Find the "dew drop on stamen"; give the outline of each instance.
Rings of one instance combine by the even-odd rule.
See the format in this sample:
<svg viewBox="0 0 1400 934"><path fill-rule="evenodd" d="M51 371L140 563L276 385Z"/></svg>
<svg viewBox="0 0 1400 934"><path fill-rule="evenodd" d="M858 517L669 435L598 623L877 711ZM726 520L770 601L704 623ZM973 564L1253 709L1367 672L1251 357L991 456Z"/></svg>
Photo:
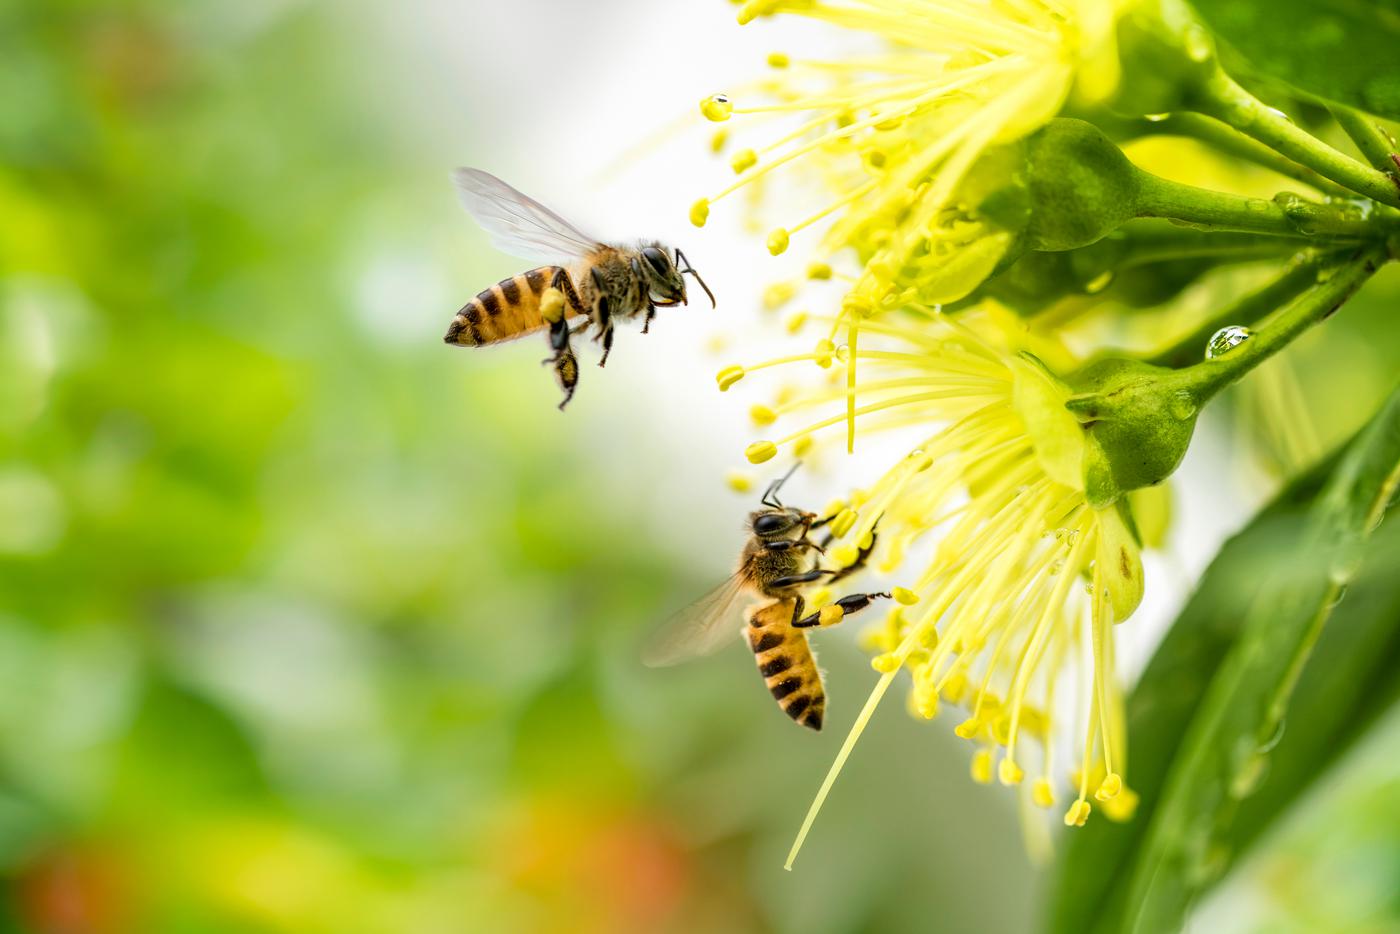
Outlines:
<svg viewBox="0 0 1400 934"><path fill-rule="evenodd" d="M1249 340L1252 336L1252 332L1248 327L1231 325L1220 329L1208 341L1205 352L1205 359L1209 360L1219 358Z"/></svg>
<svg viewBox="0 0 1400 934"><path fill-rule="evenodd" d="M1190 392L1183 390L1173 394L1168 404L1171 414L1179 420L1185 420L1196 414L1198 407L1195 398Z"/></svg>

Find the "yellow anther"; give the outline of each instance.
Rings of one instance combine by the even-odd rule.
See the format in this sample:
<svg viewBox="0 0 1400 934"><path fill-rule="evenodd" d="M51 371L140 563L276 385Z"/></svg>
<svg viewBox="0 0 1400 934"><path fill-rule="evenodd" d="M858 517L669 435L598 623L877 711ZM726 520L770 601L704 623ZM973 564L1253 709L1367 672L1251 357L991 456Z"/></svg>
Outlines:
<svg viewBox="0 0 1400 934"><path fill-rule="evenodd" d="M848 533L858 518L858 514L853 510L847 507L841 510L833 520L830 527L832 534L835 538L841 538Z"/></svg>
<svg viewBox="0 0 1400 934"><path fill-rule="evenodd" d="M836 347L830 339L823 339L818 342L814 351L817 364L823 368L831 368L835 356Z"/></svg>
<svg viewBox="0 0 1400 934"><path fill-rule="evenodd" d="M784 53L775 51L770 53L767 57L767 64L771 67L777 69L783 69L789 67L790 63L790 59L788 55Z"/></svg>
<svg viewBox="0 0 1400 934"><path fill-rule="evenodd" d="M1139 804L1139 796L1129 788L1125 787L1115 796L1102 804L1104 815L1118 823L1132 819Z"/></svg>
<svg viewBox="0 0 1400 934"><path fill-rule="evenodd" d="M937 693L931 690L920 691L916 699L916 709L920 716L926 719L932 719L936 717L939 711L939 699Z"/></svg>
<svg viewBox="0 0 1400 934"><path fill-rule="evenodd" d="M1032 799L1033 803L1042 808L1048 809L1054 805L1054 797L1051 784L1047 778L1040 778L1034 783L1032 791Z"/></svg>
<svg viewBox="0 0 1400 934"><path fill-rule="evenodd" d="M750 417L753 422L758 425L769 425L776 421L777 415L772 409L765 405L759 404L754 404L749 411Z"/></svg>
<svg viewBox="0 0 1400 934"><path fill-rule="evenodd" d="M728 486L737 493L746 493L752 491L754 484L754 480L751 474L741 471L731 470L726 473L725 479Z"/></svg>
<svg viewBox="0 0 1400 934"><path fill-rule="evenodd" d="M1009 741L1010 731L1010 717L1003 715L997 717L992 721L990 732L995 742L1001 745L1007 745Z"/></svg>
<svg viewBox="0 0 1400 934"><path fill-rule="evenodd" d="M1073 803L1064 816L1064 822L1066 826L1084 826L1092 810L1091 806L1087 801L1080 799Z"/></svg>
<svg viewBox="0 0 1400 934"><path fill-rule="evenodd" d="M819 625L824 627L834 625L840 622L845 615L842 607L836 604L830 604L823 607L819 612Z"/></svg>
<svg viewBox="0 0 1400 934"><path fill-rule="evenodd" d="M833 270L829 264L822 262L813 262L807 267L806 274L807 278L813 280L828 280L832 278Z"/></svg>
<svg viewBox="0 0 1400 934"><path fill-rule="evenodd" d="M872 668L878 672L883 673L889 673L897 670L899 666L899 662L896 656L892 653L884 653L874 657L871 662Z"/></svg>
<svg viewBox="0 0 1400 934"><path fill-rule="evenodd" d="M944 698L951 703L959 703L965 695L968 682L966 676L963 672L959 671L951 675L947 680L942 691Z"/></svg>
<svg viewBox="0 0 1400 934"><path fill-rule="evenodd" d="M767 239L767 247L771 255L778 256L787 250L790 243L790 236L788 231L783 228L777 228L770 232Z"/></svg>
<svg viewBox="0 0 1400 934"><path fill-rule="evenodd" d="M886 155L884 151L879 149L867 149L862 154L862 160L868 168L876 170L883 168L886 162Z"/></svg>
<svg viewBox="0 0 1400 934"><path fill-rule="evenodd" d="M808 313L804 311L799 311L792 314L785 323L785 328L788 334L794 335L800 331L808 319Z"/></svg>
<svg viewBox="0 0 1400 934"><path fill-rule="evenodd" d="M1117 796L1122 789L1122 777L1115 773L1109 773L1100 784L1095 794L1095 798L1103 803Z"/></svg>
<svg viewBox="0 0 1400 934"><path fill-rule="evenodd" d="M965 739L974 739L982 730L983 725L980 719L976 717L970 717L957 725L954 729L955 735Z"/></svg>
<svg viewBox="0 0 1400 934"><path fill-rule="evenodd" d="M911 606L917 604L920 599L919 595L913 591L907 588L897 586L891 589L891 596L899 603L905 606Z"/></svg>
<svg viewBox="0 0 1400 934"><path fill-rule="evenodd" d="M718 384L721 391L726 391L734 384L740 380L745 376L745 370L742 366L736 365L732 365L722 369L717 373L716 378Z"/></svg>
<svg viewBox="0 0 1400 934"><path fill-rule="evenodd" d="M911 455L912 467L913 472L917 473L922 472L928 469L932 466L933 460L932 456L924 452L918 452L917 454Z"/></svg>
<svg viewBox="0 0 1400 934"><path fill-rule="evenodd" d="M749 445L745 450L745 456L750 463L757 464L765 462L773 458L777 452L777 447L773 442L764 440Z"/></svg>
<svg viewBox="0 0 1400 934"><path fill-rule="evenodd" d="M692 224L697 227L703 227L706 223L708 219L710 211L710 203L708 198L700 198L692 204L689 213L689 218Z"/></svg>
<svg viewBox="0 0 1400 934"><path fill-rule="evenodd" d="M861 535L857 542L858 546L863 549L869 549L873 547L874 539L874 535L873 530L868 530Z"/></svg>
<svg viewBox="0 0 1400 934"><path fill-rule="evenodd" d="M721 128L712 135L710 142L711 152L717 154L721 152L727 143L729 134L727 129Z"/></svg>
<svg viewBox="0 0 1400 934"><path fill-rule="evenodd" d="M804 434L796 439L792 445L792 451L795 457L802 457L813 447L814 443L812 436Z"/></svg>
<svg viewBox="0 0 1400 934"><path fill-rule="evenodd" d="M565 313L565 296L558 288L548 287L540 298L540 313L544 320L552 324L561 320Z"/></svg>
<svg viewBox="0 0 1400 934"><path fill-rule="evenodd" d="M972 780L980 784L990 784L992 780L992 752L988 749L981 749L975 753L972 759L970 772Z"/></svg>
<svg viewBox="0 0 1400 934"><path fill-rule="evenodd" d="M1004 785L1009 786L1019 784L1025 775L1023 771L1010 757L1004 757L999 764L998 773L1000 782Z"/></svg>
<svg viewBox="0 0 1400 934"><path fill-rule="evenodd" d="M789 282L779 282L768 286L764 291L762 301L766 310L775 310L790 301L796 295L796 286Z"/></svg>
<svg viewBox="0 0 1400 934"><path fill-rule="evenodd" d="M842 567L848 567L856 562L860 556L860 551L855 545L849 544L843 544L830 549L829 555L833 561Z"/></svg>
<svg viewBox="0 0 1400 934"><path fill-rule="evenodd" d="M723 122L729 119L733 111L733 106L727 95L721 93L712 95L700 102L700 108L703 115L712 122Z"/></svg>
<svg viewBox="0 0 1400 934"><path fill-rule="evenodd" d="M931 649L936 648L939 642L939 636L935 627L931 625L925 625L919 629L919 644L926 649ZM897 607L896 612L900 612Z"/></svg>
<svg viewBox="0 0 1400 934"><path fill-rule="evenodd" d="M850 502L852 507L857 509L869 501L870 497L869 491L858 488L853 490L850 495Z"/></svg>
<svg viewBox="0 0 1400 934"><path fill-rule="evenodd" d="M756 164L758 157L754 150L750 148L737 151L731 158L730 164L735 173L741 173L752 167Z"/></svg>

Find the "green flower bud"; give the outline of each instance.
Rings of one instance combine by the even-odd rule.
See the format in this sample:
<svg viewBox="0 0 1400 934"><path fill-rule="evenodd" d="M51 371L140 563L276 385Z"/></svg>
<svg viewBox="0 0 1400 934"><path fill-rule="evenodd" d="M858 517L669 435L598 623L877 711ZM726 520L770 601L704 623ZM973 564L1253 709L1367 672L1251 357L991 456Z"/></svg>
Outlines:
<svg viewBox="0 0 1400 934"><path fill-rule="evenodd" d="M1028 177L1031 214L1025 242L1031 250L1070 250L1096 242L1136 215L1140 172L1119 149L1092 124L1071 118L1056 118L1029 138L1027 150Z"/></svg>
<svg viewBox="0 0 1400 934"><path fill-rule="evenodd" d="M1200 402L1174 370L1125 359L1110 359L1088 366L1073 382L1076 393L1065 404L1085 428L1084 479L1086 495L1091 504L1101 508L1115 502L1126 492L1162 482L1178 467L1192 439Z"/></svg>

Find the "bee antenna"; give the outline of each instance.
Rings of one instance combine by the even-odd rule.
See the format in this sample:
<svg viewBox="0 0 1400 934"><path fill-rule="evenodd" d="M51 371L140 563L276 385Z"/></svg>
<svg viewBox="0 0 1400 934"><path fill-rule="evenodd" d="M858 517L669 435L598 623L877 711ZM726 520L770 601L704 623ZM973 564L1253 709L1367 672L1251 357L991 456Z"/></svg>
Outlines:
<svg viewBox="0 0 1400 934"><path fill-rule="evenodd" d="M712 308L717 307L716 301L714 295L696 270L691 265L680 249L676 248L676 261L677 267L684 263L684 268L679 269L682 274L690 274L694 276L712 303Z"/></svg>
<svg viewBox="0 0 1400 934"><path fill-rule="evenodd" d="M761 504L773 508L784 508L782 503L778 500L776 495L785 483L802 464L798 460L787 473L770 484L761 500Z"/></svg>

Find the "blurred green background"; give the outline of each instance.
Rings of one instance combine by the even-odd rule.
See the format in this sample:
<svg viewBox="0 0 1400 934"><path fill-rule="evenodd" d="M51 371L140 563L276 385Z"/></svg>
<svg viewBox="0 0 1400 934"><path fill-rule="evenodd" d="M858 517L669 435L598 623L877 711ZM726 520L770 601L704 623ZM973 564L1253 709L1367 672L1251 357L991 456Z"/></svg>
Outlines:
<svg viewBox="0 0 1400 934"><path fill-rule="evenodd" d="M871 676L850 637L823 640L834 713L820 738L794 728L771 706L740 646L700 666L650 673L635 662L646 631L725 572L745 503L724 497L718 477L673 515L646 491L686 446L685 426L647 416L624 428L601 403L560 417L549 378L527 353L474 357L444 349L439 335L460 300L506 272L452 203L445 172L491 145L471 109L428 116L417 104L430 70L380 34L386 9L358 3L2 3L0 7L0 865L3 929L38 932L718 931L1025 930L1034 927L1036 874L1024 852L1012 796L968 782L965 749L948 733L887 711L874 722L791 874L780 869L787 846ZM1370 835L1363 813L1399 820L1393 764L1381 763L1326 805ZM1339 871L1303 828L1287 862L1294 897ZM1392 832L1372 855L1395 871L1400 852ZM715 534L689 540L683 523L706 515ZM402 13L432 32L437 5Z"/></svg>

